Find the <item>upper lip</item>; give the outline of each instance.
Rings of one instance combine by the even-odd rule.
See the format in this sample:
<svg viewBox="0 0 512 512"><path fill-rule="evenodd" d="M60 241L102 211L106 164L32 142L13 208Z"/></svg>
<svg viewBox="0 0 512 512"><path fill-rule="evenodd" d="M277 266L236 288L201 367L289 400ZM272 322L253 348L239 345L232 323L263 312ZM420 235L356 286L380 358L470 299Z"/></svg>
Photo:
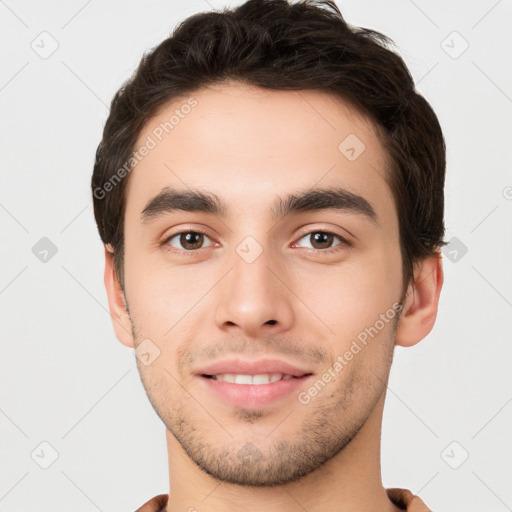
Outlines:
<svg viewBox="0 0 512 512"><path fill-rule="evenodd" d="M306 369L300 368L284 361L273 359L265 359L249 361L238 359L226 359L211 364L199 369L196 373L200 375L235 374L255 375L264 374L276 374L291 375L295 377L300 377L313 373Z"/></svg>

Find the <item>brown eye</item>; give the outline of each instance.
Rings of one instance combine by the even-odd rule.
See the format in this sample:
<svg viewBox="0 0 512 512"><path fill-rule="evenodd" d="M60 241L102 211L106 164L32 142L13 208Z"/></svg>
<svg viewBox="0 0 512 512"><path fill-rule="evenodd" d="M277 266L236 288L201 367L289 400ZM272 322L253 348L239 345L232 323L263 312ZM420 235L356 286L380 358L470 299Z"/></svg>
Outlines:
<svg viewBox="0 0 512 512"><path fill-rule="evenodd" d="M177 233L167 239L166 243L177 249L191 251L202 248L204 241L205 237L209 239L204 233L191 231Z"/></svg>
<svg viewBox="0 0 512 512"><path fill-rule="evenodd" d="M305 240L310 244L305 247L312 249L316 249L322 251L329 252L325 250L334 249L340 245L350 245L342 237L333 233L326 231L313 231L303 236L300 240ZM334 245L333 246L334 239L338 239L340 242Z"/></svg>
<svg viewBox="0 0 512 512"><path fill-rule="evenodd" d="M310 236L310 240L314 248L321 249L329 248L331 245L334 238L334 235L324 232L316 232L309 235Z"/></svg>

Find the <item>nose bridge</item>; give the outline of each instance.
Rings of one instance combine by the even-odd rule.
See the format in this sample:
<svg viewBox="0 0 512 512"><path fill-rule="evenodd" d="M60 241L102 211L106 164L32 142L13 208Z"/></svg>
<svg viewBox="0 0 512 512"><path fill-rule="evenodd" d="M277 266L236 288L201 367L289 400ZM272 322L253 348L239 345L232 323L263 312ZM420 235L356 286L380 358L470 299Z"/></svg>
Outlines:
<svg viewBox="0 0 512 512"><path fill-rule="evenodd" d="M271 329L275 331L289 328L293 319L292 306L289 295L286 289L274 274L274 268L279 268L279 262L275 261L272 250L252 236L248 236L235 247L228 264L232 269L223 281L216 307L216 321L219 327L236 326L244 331L246 335L256 336Z"/></svg>
<svg viewBox="0 0 512 512"><path fill-rule="evenodd" d="M249 288L253 293L246 295L249 297L261 298L262 293L269 294L267 298L271 298L271 292L275 287L275 283L272 283L275 279L268 267L272 265L269 248L265 249L252 237L249 237L239 244L236 249L231 260L233 268L231 279L232 284L235 288L234 292L245 296Z"/></svg>

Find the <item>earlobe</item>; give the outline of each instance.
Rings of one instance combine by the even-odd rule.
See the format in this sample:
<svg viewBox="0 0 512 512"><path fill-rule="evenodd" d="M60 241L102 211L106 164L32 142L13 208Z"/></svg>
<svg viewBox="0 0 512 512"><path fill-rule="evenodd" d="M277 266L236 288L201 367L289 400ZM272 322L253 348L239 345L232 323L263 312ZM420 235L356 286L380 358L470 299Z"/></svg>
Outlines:
<svg viewBox="0 0 512 512"><path fill-rule="evenodd" d="M403 309L398 323L396 337L396 345L405 346L413 346L427 336L433 328L436 319L439 299L444 279L441 253L437 251L435 255L428 257L417 263L414 273L414 280L410 283L404 300Z"/></svg>
<svg viewBox="0 0 512 512"><path fill-rule="evenodd" d="M134 342L130 317L126 305L124 294L117 277L114 266L113 250L110 244L105 244L105 266L104 281L109 305L109 309L114 330L116 337L121 343L130 348L134 348Z"/></svg>

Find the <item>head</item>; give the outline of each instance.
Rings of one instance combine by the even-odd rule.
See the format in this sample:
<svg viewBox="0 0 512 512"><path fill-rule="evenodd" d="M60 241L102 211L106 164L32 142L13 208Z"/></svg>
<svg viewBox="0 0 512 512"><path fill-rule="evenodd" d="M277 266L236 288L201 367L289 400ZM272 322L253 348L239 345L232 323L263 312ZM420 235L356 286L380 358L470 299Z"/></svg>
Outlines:
<svg viewBox="0 0 512 512"><path fill-rule="evenodd" d="M402 59L388 48L392 41L378 32L348 26L334 3L305 1L291 5L285 0L251 0L233 10L194 15L180 24L171 36L144 56L136 72L115 95L97 154L92 181L94 212L106 255L105 281L116 336L123 344L152 353L150 365L138 358L139 370L151 403L181 447L202 468L219 479L249 485L274 485L302 477L325 463L350 443L382 402L395 344L409 346L423 339L433 327L442 280L439 248L444 244L443 199L446 148L437 118L427 101L415 91L413 80ZM243 359L282 358L311 374L298 386L295 401L288 396L267 405L212 403L202 369L211 362L234 357ZM267 436L284 406L295 418ZM257 452L257 462L245 463L242 450Z"/></svg>

